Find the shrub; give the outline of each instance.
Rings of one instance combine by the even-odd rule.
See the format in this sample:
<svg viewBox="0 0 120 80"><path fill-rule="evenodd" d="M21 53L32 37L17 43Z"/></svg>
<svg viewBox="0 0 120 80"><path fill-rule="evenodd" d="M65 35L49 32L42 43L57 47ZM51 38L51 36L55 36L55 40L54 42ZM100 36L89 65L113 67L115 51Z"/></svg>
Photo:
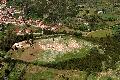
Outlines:
<svg viewBox="0 0 120 80"><path fill-rule="evenodd" d="M82 33L80 32L76 32L75 31L74 36L79 37L83 36L82 35Z"/></svg>

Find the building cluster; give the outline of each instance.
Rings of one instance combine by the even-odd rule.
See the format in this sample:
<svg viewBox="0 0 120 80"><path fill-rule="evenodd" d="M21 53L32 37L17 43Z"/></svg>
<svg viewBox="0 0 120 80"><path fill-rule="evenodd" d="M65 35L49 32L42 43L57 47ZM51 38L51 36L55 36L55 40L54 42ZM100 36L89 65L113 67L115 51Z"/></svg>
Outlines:
<svg viewBox="0 0 120 80"><path fill-rule="evenodd" d="M11 5L8 9L8 7L1 8L0 11L0 24L5 23L6 24L10 23L14 23L16 19L12 16L15 14L15 8L12 8Z"/></svg>
<svg viewBox="0 0 120 80"><path fill-rule="evenodd" d="M22 29L18 28L17 27L15 31L17 35L21 35L30 34L34 31L33 30L29 28Z"/></svg>
<svg viewBox="0 0 120 80"><path fill-rule="evenodd" d="M21 17L22 11L19 11L14 8L15 7L9 6L11 7L3 6L5 7L0 8L0 24L9 24L10 23L17 26L22 26L26 25L33 26L37 28L46 29L47 30L56 31L60 28L61 24L57 24L50 26L52 25L47 25L43 23L43 21L38 20L34 20L30 18L28 20L26 19L22 16ZM2 0L1 2L2 4L6 4L7 2L7 0ZM20 30L18 31L17 29L17 33L20 34L24 31ZM19 12L19 14L18 18L17 18L13 15L18 14ZM25 32L29 32L31 31L27 31Z"/></svg>
<svg viewBox="0 0 120 80"><path fill-rule="evenodd" d="M7 2L7 0L1 0L0 3L2 4L6 4Z"/></svg>
<svg viewBox="0 0 120 80"><path fill-rule="evenodd" d="M15 8L10 7L8 8L0 9L0 24L5 23L3 24L7 24L11 23L17 26L23 26L27 24L28 25L33 26L37 28L40 28L53 31L56 31L60 28L61 24L57 24L50 26L47 25L42 22L44 21L36 20L28 19L30 20L25 20L23 16L20 16L17 18L14 17L15 11L16 11Z"/></svg>
<svg viewBox="0 0 120 80"><path fill-rule="evenodd" d="M39 29L40 27L43 31L43 29L53 31L55 32L61 28L61 25L57 25L57 24L50 26L43 23L43 21L37 20L28 19L30 20L24 20L22 16L21 16L16 20L17 22L12 23L15 24L17 26L24 26L25 25L34 26L34 27ZM16 29L17 34L20 35L20 34L23 35L23 33L31 33L29 32L33 31L35 30L28 29L24 29L22 30Z"/></svg>

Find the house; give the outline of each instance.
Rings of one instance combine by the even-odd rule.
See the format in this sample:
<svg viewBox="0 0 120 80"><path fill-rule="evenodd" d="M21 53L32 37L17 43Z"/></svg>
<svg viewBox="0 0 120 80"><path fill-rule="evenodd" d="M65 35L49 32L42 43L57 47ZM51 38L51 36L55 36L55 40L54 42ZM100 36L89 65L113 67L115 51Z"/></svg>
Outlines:
<svg viewBox="0 0 120 80"><path fill-rule="evenodd" d="M2 5L3 4L6 4L7 2L7 0L1 0Z"/></svg>
<svg viewBox="0 0 120 80"><path fill-rule="evenodd" d="M36 23L36 27L41 27L42 24L43 26L43 22L38 20L36 20L35 23Z"/></svg>
<svg viewBox="0 0 120 80"><path fill-rule="evenodd" d="M12 50L23 49L30 47L30 43L26 42L28 41L23 41L21 42L16 43L12 46Z"/></svg>
<svg viewBox="0 0 120 80"><path fill-rule="evenodd" d="M16 28L15 32L16 32L17 35L20 35L31 34L32 30L27 28L26 29L22 29Z"/></svg>
<svg viewBox="0 0 120 80"><path fill-rule="evenodd" d="M32 30L30 29L25 29L25 33L28 34L30 34Z"/></svg>
<svg viewBox="0 0 120 80"><path fill-rule="evenodd" d="M18 30L20 31L16 32L17 35L24 35L23 31L22 30Z"/></svg>
<svg viewBox="0 0 120 80"><path fill-rule="evenodd" d="M61 28L62 24L60 23L56 24L51 25L51 31L57 32L55 31L57 31Z"/></svg>
<svg viewBox="0 0 120 80"><path fill-rule="evenodd" d="M33 21L34 20L30 19L26 21L27 24L32 25Z"/></svg>
<svg viewBox="0 0 120 80"><path fill-rule="evenodd" d="M7 16L3 16L1 19L3 23L4 22L5 23L8 19L8 17Z"/></svg>
<svg viewBox="0 0 120 80"><path fill-rule="evenodd" d="M13 16L15 12L15 9L10 6L10 8L7 8L8 14Z"/></svg>

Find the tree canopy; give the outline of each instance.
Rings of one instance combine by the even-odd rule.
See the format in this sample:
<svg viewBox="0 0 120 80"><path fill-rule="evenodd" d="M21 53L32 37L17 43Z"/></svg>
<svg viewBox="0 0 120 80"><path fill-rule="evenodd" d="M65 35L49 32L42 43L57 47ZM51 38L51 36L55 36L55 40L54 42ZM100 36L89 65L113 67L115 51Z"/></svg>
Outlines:
<svg viewBox="0 0 120 80"><path fill-rule="evenodd" d="M37 18L42 19L48 22L59 22L69 17L75 17L79 11L79 6L77 2L78 2L77 0L73 1L75 0L16 0L12 1L14 0L9 0L8 4L15 6L20 6L18 7L23 8L25 16L26 17L31 17L36 19Z"/></svg>

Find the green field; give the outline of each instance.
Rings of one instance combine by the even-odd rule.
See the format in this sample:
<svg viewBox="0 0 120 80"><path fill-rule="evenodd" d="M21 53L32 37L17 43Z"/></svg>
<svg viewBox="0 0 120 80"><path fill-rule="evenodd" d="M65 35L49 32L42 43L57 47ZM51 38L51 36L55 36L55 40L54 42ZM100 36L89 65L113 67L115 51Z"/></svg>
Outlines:
<svg viewBox="0 0 120 80"><path fill-rule="evenodd" d="M25 80L65 80L69 79L70 80L85 80L86 78L86 72L81 71L77 70L61 70L50 68L41 67L37 66L29 65L26 72L24 76Z"/></svg>
<svg viewBox="0 0 120 80"><path fill-rule="evenodd" d="M18 62L10 73L8 77L9 77L9 80L15 80L20 78L18 77L20 77L22 72L24 71L24 67L27 65L23 64L20 64Z"/></svg>
<svg viewBox="0 0 120 80"><path fill-rule="evenodd" d="M2 64L4 65L0 70L0 78L4 76L5 70L6 69L8 68L8 64L3 62Z"/></svg>
<svg viewBox="0 0 120 80"><path fill-rule="evenodd" d="M112 36L112 30L108 29L106 30L101 30L95 31L88 33L87 37L99 38L103 37Z"/></svg>

